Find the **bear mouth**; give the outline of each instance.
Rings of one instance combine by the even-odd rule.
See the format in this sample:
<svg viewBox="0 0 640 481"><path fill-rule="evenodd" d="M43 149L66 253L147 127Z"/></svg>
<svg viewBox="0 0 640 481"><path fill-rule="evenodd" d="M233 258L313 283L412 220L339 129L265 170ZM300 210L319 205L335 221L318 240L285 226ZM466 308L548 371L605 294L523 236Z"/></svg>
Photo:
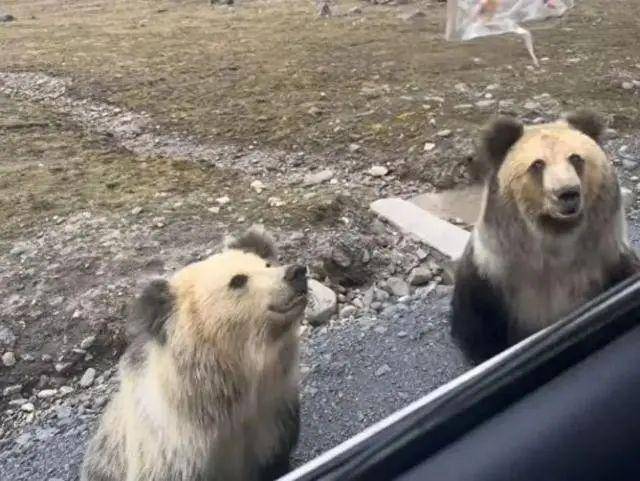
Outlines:
<svg viewBox="0 0 640 481"><path fill-rule="evenodd" d="M281 305L269 305L268 310L275 314L287 316L299 313L301 314L306 306L307 302L307 298L306 295L301 294L295 296L286 303Z"/></svg>
<svg viewBox="0 0 640 481"><path fill-rule="evenodd" d="M540 218L540 225L546 230L558 234L568 233L580 225L583 218L583 214L582 210L577 210L570 213L557 212L552 214L543 214Z"/></svg>

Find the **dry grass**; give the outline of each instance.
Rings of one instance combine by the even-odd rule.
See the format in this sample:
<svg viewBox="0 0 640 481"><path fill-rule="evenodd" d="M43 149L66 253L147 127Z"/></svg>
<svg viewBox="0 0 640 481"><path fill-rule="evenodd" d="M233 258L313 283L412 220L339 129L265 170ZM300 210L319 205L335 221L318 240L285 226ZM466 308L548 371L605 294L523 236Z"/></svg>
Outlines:
<svg viewBox="0 0 640 481"><path fill-rule="evenodd" d="M376 154L401 155L428 139L442 125L472 129L487 117L486 113L463 114L452 109L456 103L469 102L451 89L457 81L483 86L499 82L502 96L522 100L546 91L572 105L590 104L607 113L617 112L635 118L627 93L611 88L609 77L614 59L622 70L640 61L637 53L628 48L640 40L637 24L640 4L634 0L619 0L612 9L608 0L585 0L557 27L536 32L536 46L540 57L550 57L542 74L526 70L527 54L518 39L505 37L464 44L448 44L443 41L444 5L422 1L417 5L427 13L426 20L412 25L397 18L400 7L363 6L363 15L343 15L327 20L316 19L312 2L297 0L240 3L237 7L210 7L205 0L191 1L68 1L36 0L28 2L13 0L5 4L20 20L0 30L3 40L0 70L36 70L74 77L80 95L92 95L138 110L150 111L159 122L204 138L341 154L351 141L361 142ZM569 63L568 57L588 56L587 62ZM434 95L446 98L443 104L424 99ZM352 4L339 4L339 9L346 12ZM430 125L429 118L437 119L438 125Z"/></svg>

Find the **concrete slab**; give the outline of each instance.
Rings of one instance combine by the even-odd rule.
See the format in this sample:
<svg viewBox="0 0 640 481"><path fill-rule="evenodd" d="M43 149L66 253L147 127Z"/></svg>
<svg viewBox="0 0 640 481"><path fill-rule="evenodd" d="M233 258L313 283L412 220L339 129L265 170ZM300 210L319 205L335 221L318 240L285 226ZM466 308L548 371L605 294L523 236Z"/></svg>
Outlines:
<svg viewBox="0 0 640 481"><path fill-rule="evenodd" d="M414 236L428 245L454 260L458 259L462 254L470 235L469 232L442 219L424 210L414 203L397 198L388 198L375 201L369 206L372 210L404 233Z"/></svg>
<svg viewBox="0 0 640 481"><path fill-rule="evenodd" d="M475 185L459 189L451 190L435 193L428 193L417 196L408 200L417 206L442 219L460 218L465 224L471 225L475 224L479 214L482 201L483 189L483 185Z"/></svg>

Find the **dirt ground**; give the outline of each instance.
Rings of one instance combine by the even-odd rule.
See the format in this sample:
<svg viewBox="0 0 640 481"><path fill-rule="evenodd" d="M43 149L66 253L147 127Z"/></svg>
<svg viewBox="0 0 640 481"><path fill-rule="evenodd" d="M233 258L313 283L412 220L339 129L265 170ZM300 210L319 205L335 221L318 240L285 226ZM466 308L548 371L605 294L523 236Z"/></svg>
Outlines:
<svg viewBox="0 0 640 481"><path fill-rule="evenodd" d="M366 205L380 196L406 195L468 183L473 180L473 139L483 122L500 111L531 121L552 118L567 110L584 106L603 112L619 136L638 130L640 55L638 51L640 3L635 0L582 0L565 18L534 28L535 46L543 66L534 69L520 39L508 36L461 44L443 41L445 7L441 2L420 1L402 5L338 2L330 19L318 19L312 1L238 1L234 7L210 6L208 1L78 0L4 0L0 7L17 18L0 26L0 324L0 352L16 352L17 364L1 368L0 390L16 384L27 399L34 390L71 384L87 366L110 367L121 351L124 305L141 277L167 272L213 251L224 235L258 221L275 231L282 243L284 259L302 258L312 263L342 240L366 246L374 261L367 282L397 274L403 277L418 262L415 245L373 221ZM342 306L359 299L367 285L353 289L346 284L337 288ZM147 120L140 132L122 134L121 121L139 114ZM63 95L40 96L41 86L64 78ZM308 186L303 179L322 170L331 169L331 181ZM408 22L398 16L415 8L426 13L423 18ZM374 165L386 166L390 174L376 178L366 173ZM171 150L160 141L169 135L177 147ZM179 154L185 151L212 152L217 156ZM89 336L98 336L90 348L80 346ZM259 179L265 191L251 185Z"/></svg>

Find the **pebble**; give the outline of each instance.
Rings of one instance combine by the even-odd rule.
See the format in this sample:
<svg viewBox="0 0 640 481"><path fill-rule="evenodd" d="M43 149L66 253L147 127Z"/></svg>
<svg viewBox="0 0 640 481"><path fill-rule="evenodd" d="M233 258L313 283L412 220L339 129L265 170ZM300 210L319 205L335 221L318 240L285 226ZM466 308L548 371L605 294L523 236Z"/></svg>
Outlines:
<svg viewBox="0 0 640 481"><path fill-rule="evenodd" d="M37 397L40 399L48 399L55 396L58 392L56 389L45 389L43 390L42 390L37 393Z"/></svg>
<svg viewBox="0 0 640 481"><path fill-rule="evenodd" d="M79 382L80 386L84 388L86 388L92 385L94 381L96 374L96 372L94 368L88 368L83 375Z"/></svg>
<svg viewBox="0 0 640 481"><path fill-rule="evenodd" d="M22 390L23 386L20 384L16 384L14 385L8 386L4 388L2 392L4 398L5 397L11 396L18 393Z"/></svg>
<svg viewBox="0 0 640 481"><path fill-rule="evenodd" d="M317 185L323 183L332 179L334 175L334 171L326 169L312 174L309 174L304 178L303 183L304 186L310 186Z"/></svg>
<svg viewBox="0 0 640 481"><path fill-rule="evenodd" d="M3 365L7 367L11 367L15 365L16 363L16 358L14 352L11 351L5 352L2 357L2 361Z"/></svg>
<svg viewBox="0 0 640 481"><path fill-rule="evenodd" d="M230 202L230 198L228 196L224 196L216 199L216 202L220 205L224 205Z"/></svg>
<svg viewBox="0 0 640 481"><path fill-rule="evenodd" d="M136 207L132 209L131 212L132 215L138 215L144 210L140 207Z"/></svg>
<svg viewBox="0 0 640 481"><path fill-rule="evenodd" d="M356 307L352 305L346 305L348 306L343 307L340 312L340 316L344 318L353 316L357 311Z"/></svg>
<svg viewBox="0 0 640 481"><path fill-rule="evenodd" d="M409 11L398 15L398 18L408 22L408 21L412 21L420 19L426 17L425 13L419 10L412 10L414 11Z"/></svg>
<svg viewBox="0 0 640 481"><path fill-rule="evenodd" d="M95 342L96 338L94 334L83 339L80 344L80 348L84 350L87 350L92 347Z"/></svg>
<svg viewBox="0 0 640 481"><path fill-rule="evenodd" d="M403 338L407 337L408 333L405 331L400 331L397 333L397 337L399 338Z"/></svg>
<svg viewBox="0 0 640 481"><path fill-rule="evenodd" d="M633 191L625 187L621 187L621 192L622 202L625 209L631 207L633 203L634 197Z"/></svg>
<svg viewBox="0 0 640 481"><path fill-rule="evenodd" d="M220 212L220 208L218 207L212 206L207 209L207 211L214 214L218 214Z"/></svg>
<svg viewBox="0 0 640 481"><path fill-rule="evenodd" d="M269 197L267 200L267 204L271 207L280 207L286 205L286 204L283 200L278 197Z"/></svg>
<svg viewBox="0 0 640 481"><path fill-rule="evenodd" d="M0 325L0 345L9 346L13 346L16 340L16 337L12 330L7 327Z"/></svg>
<svg viewBox="0 0 640 481"><path fill-rule="evenodd" d="M74 390L74 388L70 386L63 386L61 387L60 387L59 391L62 396L65 396L73 392Z"/></svg>
<svg viewBox="0 0 640 481"><path fill-rule="evenodd" d="M388 170L386 167L377 165L376 166L372 166L367 173L373 177L382 177L388 174Z"/></svg>
<svg viewBox="0 0 640 481"><path fill-rule="evenodd" d="M361 146L359 144L355 143L351 143L348 148L351 153L356 153L360 151L361 150Z"/></svg>
<svg viewBox="0 0 640 481"><path fill-rule="evenodd" d="M33 404L29 402L22 404L20 407L21 410L28 413L33 412L35 408Z"/></svg>
<svg viewBox="0 0 640 481"><path fill-rule="evenodd" d="M627 170L633 170L637 168L638 166L639 165L635 162L629 159L623 158L622 163L623 167Z"/></svg>
<svg viewBox="0 0 640 481"><path fill-rule="evenodd" d="M488 110L492 108L495 104L495 100L491 99L484 99L486 100L481 100L477 102L476 103L476 107L477 107L481 110Z"/></svg>
<svg viewBox="0 0 640 481"><path fill-rule="evenodd" d="M398 297L406 296L410 294L410 289L408 284L403 280L397 277L390 277L387 281L388 287L392 294Z"/></svg>
<svg viewBox="0 0 640 481"><path fill-rule="evenodd" d="M250 187L259 194L264 190L267 189L265 185L262 181L258 180L253 180L255 181L251 182Z"/></svg>
<svg viewBox="0 0 640 481"><path fill-rule="evenodd" d="M335 314L337 307L337 297L334 291L314 279L310 279L308 287L309 288L308 301L306 316L308 323L313 326L319 326L325 323Z"/></svg>
<svg viewBox="0 0 640 481"><path fill-rule="evenodd" d="M424 152L429 152L433 151L436 147L436 144L432 142L425 142L423 149Z"/></svg>
<svg viewBox="0 0 640 481"><path fill-rule="evenodd" d="M632 90L634 87L634 83L629 81L623 81L621 85L624 90Z"/></svg>
<svg viewBox="0 0 640 481"><path fill-rule="evenodd" d="M414 286L421 286L426 284L432 279L433 275L432 270L425 266L417 267L411 272L409 279L409 283Z"/></svg>
<svg viewBox="0 0 640 481"><path fill-rule="evenodd" d="M390 366L386 364L384 364L378 368L375 372L375 376L379 377L384 375L385 374L390 372L391 370Z"/></svg>
<svg viewBox="0 0 640 481"><path fill-rule="evenodd" d="M452 131L449 129L444 129L439 131L435 134L439 137L444 138L448 137L452 135Z"/></svg>

